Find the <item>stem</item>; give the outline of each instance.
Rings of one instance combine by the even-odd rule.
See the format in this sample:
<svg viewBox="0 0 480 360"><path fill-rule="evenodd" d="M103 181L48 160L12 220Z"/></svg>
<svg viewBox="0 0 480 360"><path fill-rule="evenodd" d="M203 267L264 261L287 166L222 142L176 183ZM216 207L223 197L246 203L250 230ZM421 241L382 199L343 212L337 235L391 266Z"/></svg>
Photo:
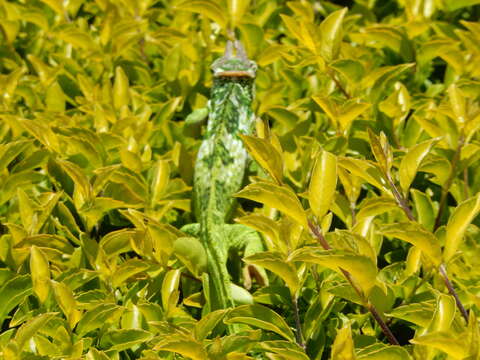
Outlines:
<svg viewBox="0 0 480 360"><path fill-rule="evenodd" d="M454 297L457 306L459 310L468 325L468 322L469 316L453 286L453 285L449 279L446 269L445 264L442 264L439 266L439 270L442 276L450 294Z"/></svg>
<svg viewBox="0 0 480 360"><path fill-rule="evenodd" d="M398 190L396 186L393 182L390 175L388 173L387 175L387 180L389 184L393 194L398 204L404 212L409 220L411 221L415 221L415 218L406 200Z"/></svg>
<svg viewBox="0 0 480 360"><path fill-rule="evenodd" d="M382 330L382 331L392 345L399 345L399 343L387 325L383 320L374 305L370 303L368 299L359 287L354 282L351 274L347 271L341 268L340 269L347 280L359 296L361 300L364 305L370 312ZM326 250L332 249L321 232L321 229L316 225L309 221L309 225L310 229L315 236L322 247Z"/></svg>
<svg viewBox="0 0 480 360"><path fill-rule="evenodd" d="M439 205L439 209L435 220L434 231L437 230L440 225L441 218L446 205L446 202L449 191L455 177L458 163L460 159L461 153L462 148L464 144L464 136L462 132L459 138L457 147L456 151L452 160L452 166L450 174L445 184L442 188L441 198Z"/></svg>
<svg viewBox="0 0 480 360"><path fill-rule="evenodd" d="M305 350L307 348L306 347L303 341L303 336L302 332L298 306L297 298L296 296L292 296L292 302L293 304L295 321L296 329L295 335L297 344Z"/></svg>
<svg viewBox="0 0 480 360"><path fill-rule="evenodd" d="M338 79L335 76L331 70L327 71L327 72L329 76L334 82L336 86L344 96L348 99L352 98L351 97L344 87L342 85Z"/></svg>

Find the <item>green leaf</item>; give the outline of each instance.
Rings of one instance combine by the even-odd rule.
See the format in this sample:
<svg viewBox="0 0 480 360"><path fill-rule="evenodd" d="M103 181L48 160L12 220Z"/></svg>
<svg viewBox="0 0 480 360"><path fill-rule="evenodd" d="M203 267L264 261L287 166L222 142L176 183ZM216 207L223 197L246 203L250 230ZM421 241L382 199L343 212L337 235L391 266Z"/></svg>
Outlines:
<svg viewBox="0 0 480 360"><path fill-rule="evenodd" d="M162 302L164 310L167 311L173 307L175 307L178 301L178 288L181 274L180 270L176 269L174 270L169 270L166 274L163 280L161 294L162 298Z"/></svg>
<svg viewBox="0 0 480 360"><path fill-rule="evenodd" d="M4 322L3 321L9 312L13 309L20 303L24 301L27 297L33 293L32 288L32 284L30 275L18 275L5 283L0 289L0 297L4 300L0 302L0 321Z"/></svg>
<svg viewBox="0 0 480 360"><path fill-rule="evenodd" d="M253 264L264 267L266 269L271 271L277 275L284 280L287 286L290 290L292 295L296 294L299 288L300 283L295 266L289 262L285 261L281 253L274 252L269 251L265 252L260 252L244 258L244 261L247 263Z"/></svg>
<svg viewBox="0 0 480 360"><path fill-rule="evenodd" d="M198 277L207 270L207 255L205 250L201 242L197 238L189 237L181 237L176 239L173 245L173 250L175 254L182 262L188 269L193 274Z"/></svg>
<svg viewBox="0 0 480 360"><path fill-rule="evenodd" d="M348 8L343 8L332 13L321 22L319 30L321 35L320 49L320 53L327 63L336 59L340 51L340 46L343 36L343 25L342 27L343 20L347 12Z"/></svg>
<svg viewBox="0 0 480 360"><path fill-rule="evenodd" d="M151 267L150 265L144 261L137 259L129 259L123 263L118 267L113 275L112 280L112 286L117 287L121 286L126 280L133 276L143 272Z"/></svg>
<svg viewBox="0 0 480 360"><path fill-rule="evenodd" d="M223 319L229 310L217 310L212 312L211 312L204 316L196 323L194 332L195 338L199 341L203 341L209 334Z"/></svg>
<svg viewBox="0 0 480 360"><path fill-rule="evenodd" d="M300 202L294 192L290 188L285 185L281 186L272 183L262 182L257 182L249 185L234 196L237 197L242 197L262 203L270 207L275 208L289 216L306 228L308 228L307 218L304 210Z"/></svg>
<svg viewBox="0 0 480 360"><path fill-rule="evenodd" d="M336 157L332 154L323 150L317 158L313 169L308 191L309 202L312 210L316 217L321 220L330 208L335 194L337 181L337 164Z"/></svg>
<svg viewBox="0 0 480 360"><path fill-rule="evenodd" d="M45 313L37 316L31 319L22 325L18 330L15 336L19 349L22 349L27 342L41 329L53 318L55 317L56 313Z"/></svg>
<svg viewBox="0 0 480 360"><path fill-rule="evenodd" d="M467 228L480 211L480 193L459 204L452 213L447 224L446 231L446 241L443 255L446 263L454 256L460 245L463 239L463 237Z"/></svg>
<svg viewBox="0 0 480 360"><path fill-rule="evenodd" d="M390 147L388 143L385 135L383 132L378 136L374 134L372 130L368 127L368 133L370 141L371 148L375 158L380 167L380 168L385 176L390 173L390 171L392 164L392 156Z"/></svg>
<svg viewBox="0 0 480 360"><path fill-rule="evenodd" d="M276 183L282 184L283 172L283 162L282 155L278 151L268 140L257 137L244 135L240 135L241 138L248 152L261 167L265 169Z"/></svg>
<svg viewBox="0 0 480 360"><path fill-rule="evenodd" d="M103 303L86 312L78 323L75 331L80 337L92 331L102 328L105 324L112 323L118 320L122 314L124 310L124 308L114 304Z"/></svg>
<svg viewBox="0 0 480 360"><path fill-rule="evenodd" d="M345 325L342 329L338 330L333 345L332 344L331 360L354 360L356 359L352 337L351 329L349 325Z"/></svg>
<svg viewBox="0 0 480 360"><path fill-rule="evenodd" d="M288 325L282 317L272 310L264 306L258 305L243 305L232 309L225 319L225 323L229 324L240 323L245 324L274 332L290 341L294 341L294 334Z"/></svg>
<svg viewBox="0 0 480 360"><path fill-rule="evenodd" d="M32 246L30 250L30 265L32 280L33 288L34 292L42 304L45 302L49 294L50 290L50 270L47 258L42 251L35 246Z"/></svg>
<svg viewBox="0 0 480 360"><path fill-rule="evenodd" d="M441 262L441 251L439 242L435 236L430 232L426 230L420 225L417 223L409 222L407 223L402 223L385 225L380 228L380 232L384 235L398 238L411 244L418 247L434 264L439 265Z"/></svg>
<svg viewBox="0 0 480 360"><path fill-rule="evenodd" d="M400 184L404 194L407 194L410 186L414 179L419 167L424 159L428 154L432 148L440 139L436 138L435 139L431 139L416 145L409 149L407 153L403 158L400 165L399 172Z"/></svg>
<svg viewBox="0 0 480 360"><path fill-rule="evenodd" d="M294 261L292 262L303 261L318 264L338 272L342 273L341 269L342 269L350 273L365 293L368 294L375 284L376 280L377 269L376 264L372 261L370 257L356 254L351 252L338 250L323 250L323 248L315 247L304 247L293 252L289 257L288 261Z"/></svg>

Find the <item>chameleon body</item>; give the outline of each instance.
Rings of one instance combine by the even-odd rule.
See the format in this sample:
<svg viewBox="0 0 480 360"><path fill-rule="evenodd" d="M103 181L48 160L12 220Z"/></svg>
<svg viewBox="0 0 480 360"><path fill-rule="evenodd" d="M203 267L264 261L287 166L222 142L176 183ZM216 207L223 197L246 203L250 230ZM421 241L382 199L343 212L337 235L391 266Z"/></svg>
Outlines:
<svg viewBox="0 0 480 360"><path fill-rule="evenodd" d="M195 215L200 224L199 235L207 254L211 306L212 310L234 306L231 293L230 277L226 266L228 254L228 227L225 225L234 206L233 194L239 191L244 179L247 162L247 153L238 134L250 134L253 130L255 117L251 108L254 95L254 82L257 65L248 59L243 48L239 42L228 42L224 56L218 59L212 64L213 78L213 85L209 102L208 122L206 131L197 156L194 172L194 195ZM233 46L236 50L236 56L233 55Z"/></svg>

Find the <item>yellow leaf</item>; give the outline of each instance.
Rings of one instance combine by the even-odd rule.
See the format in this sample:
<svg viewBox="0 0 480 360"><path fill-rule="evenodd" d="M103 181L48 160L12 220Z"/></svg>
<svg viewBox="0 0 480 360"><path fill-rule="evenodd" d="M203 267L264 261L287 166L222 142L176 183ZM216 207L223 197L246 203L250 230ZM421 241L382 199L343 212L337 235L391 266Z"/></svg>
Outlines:
<svg viewBox="0 0 480 360"><path fill-rule="evenodd" d="M395 237L407 242L408 242L417 247L426 255L427 255L434 264L439 265L441 261L441 252L439 243L436 237L430 232L424 229L420 224L412 222L401 223L386 225L380 228L380 232L385 235Z"/></svg>
<svg viewBox="0 0 480 360"><path fill-rule="evenodd" d="M414 179L418 169L424 159L428 154L432 148L439 139L431 139L416 145L409 149L407 153L403 158L401 162L399 170L400 184L402 189L405 195L407 193L410 186Z"/></svg>
<svg viewBox="0 0 480 360"><path fill-rule="evenodd" d="M340 46L343 36L343 19L347 12L348 8L343 8L332 13L326 18L322 22L320 26L321 41L320 46L320 52L325 61L329 62L336 59L340 51Z"/></svg>
<svg viewBox="0 0 480 360"><path fill-rule="evenodd" d="M226 28L227 22L225 15L225 11L217 4L219 3L209 0L189 0L183 2L174 7L178 10L188 11L198 13L204 15L218 24L223 28Z"/></svg>
<svg viewBox="0 0 480 360"><path fill-rule="evenodd" d="M30 265L33 288L34 291L41 303L45 302L49 294L50 290L50 270L47 258L42 251L33 245L30 251Z"/></svg>
<svg viewBox="0 0 480 360"><path fill-rule="evenodd" d="M242 197L262 203L270 207L275 208L289 216L306 228L308 228L307 218L304 210L300 202L294 192L288 186L280 186L273 183L260 182L258 183L254 183L249 185L234 196L237 197Z"/></svg>
<svg viewBox="0 0 480 360"><path fill-rule="evenodd" d="M113 92L113 101L115 109L120 110L123 106L128 106L129 102L129 83L128 78L123 70L120 66L117 66L115 72L115 78Z"/></svg>
<svg viewBox="0 0 480 360"><path fill-rule="evenodd" d="M283 163L282 154L278 152L276 148L266 139L259 138L254 136L240 135L240 136L243 141L248 152L262 168L266 170L270 175L278 184L282 184L283 170Z"/></svg>
<svg viewBox="0 0 480 360"><path fill-rule="evenodd" d="M332 346L331 355L331 360L354 360L356 359L352 337L350 325L345 325L342 329L338 330L334 342Z"/></svg>
<svg viewBox="0 0 480 360"><path fill-rule="evenodd" d="M444 251L444 257L446 263L454 256L462 241L465 232L467 228L480 211L480 192L478 194L458 205L451 215L447 224L446 233L446 241Z"/></svg>
<svg viewBox="0 0 480 360"><path fill-rule="evenodd" d="M313 169L308 191L308 195L310 206L313 212L318 219L322 219L327 212L329 210L335 195L337 180L337 161L335 155L325 151L322 151L319 157L317 158Z"/></svg>
<svg viewBox="0 0 480 360"><path fill-rule="evenodd" d="M323 248L315 247L304 247L293 252L287 261L303 261L318 264L338 272L342 273L341 270L342 269L350 273L367 296L374 285L376 281L377 267L370 257L362 255L358 255L352 252L336 250L323 250Z"/></svg>

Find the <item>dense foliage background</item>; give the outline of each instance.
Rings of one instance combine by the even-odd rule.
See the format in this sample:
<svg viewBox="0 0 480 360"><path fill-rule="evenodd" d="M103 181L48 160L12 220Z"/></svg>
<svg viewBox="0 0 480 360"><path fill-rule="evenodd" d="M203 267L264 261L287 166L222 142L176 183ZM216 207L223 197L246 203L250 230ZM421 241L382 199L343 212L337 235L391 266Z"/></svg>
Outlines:
<svg viewBox="0 0 480 360"><path fill-rule="evenodd" d="M480 359L478 314L480 309L480 223L476 216L480 210L479 134L480 120L480 0L368 0L348 1L212 0L0 0L0 325L0 350L3 359L337 359ZM180 227L196 222L191 212L192 168L201 137L201 126L184 126L185 118L194 110L205 107L211 84L209 66L234 34L245 43L249 56L259 64L255 110L258 117L256 136L243 138L253 159L246 187L238 195L240 204L233 218L263 234L266 251L242 258L243 254L233 254L230 265L235 283L248 289L236 309L202 313L203 298L200 277L206 261L200 242L186 239ZM245 331L226 337L225 323L243 324ZM267 278L241 269L267 269Z"/></svg>

